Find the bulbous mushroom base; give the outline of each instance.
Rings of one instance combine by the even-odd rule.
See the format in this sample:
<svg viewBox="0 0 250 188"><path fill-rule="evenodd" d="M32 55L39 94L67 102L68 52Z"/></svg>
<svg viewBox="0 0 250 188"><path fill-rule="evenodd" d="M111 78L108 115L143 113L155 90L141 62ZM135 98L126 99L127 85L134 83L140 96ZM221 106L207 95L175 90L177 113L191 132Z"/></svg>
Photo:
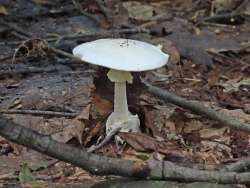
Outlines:
<svg viewBox="0 0 250 188"><path fill-rule="evenodd" d="M117 115L113 112L108 118L106 124L106 135L107 135L118 126L122 126L120 132L132 132L137 133L135 132L140 132L140 121L138 115L133 115L130 113L127 118L122 118L122 119L116 116Z"/></svg>

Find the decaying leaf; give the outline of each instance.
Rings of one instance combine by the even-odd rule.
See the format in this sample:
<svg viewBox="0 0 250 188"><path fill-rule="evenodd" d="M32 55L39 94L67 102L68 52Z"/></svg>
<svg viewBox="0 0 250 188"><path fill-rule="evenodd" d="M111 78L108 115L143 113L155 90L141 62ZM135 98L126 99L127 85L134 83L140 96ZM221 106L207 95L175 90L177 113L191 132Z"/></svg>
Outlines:
<svg viewBox="0 0 250 188"><path fill-rule="evenodd" d="M153 8L151 6L142 4L141 2L133 1L127 1L129 2L124 2L123 5L128 11L129 15L130 18L139 21L149 21L153 16Z"/></svg>
<svg viewBox="0 0 250 188"><path fill-rule="evenodd" d="M225 82L223 82L221 81L218 85L222 86L225 89L222 91L227 92L234 91L238 91L241 86L243 87L244 86L250 87L250 78L245 78L247 79L243 79L239 81L238 79L233 80L229 80Z"/></svg>
<svg viewBox="0 0 250 188"><path fill-rule="evenodd" d="M220 128L206 128L199 131L200 137L204 139L216 139L223 138L224 134L228 129L227 127L224 127Z"/></svg>
<svg viewBox="0 0 250 188"><path fill-rule="evenodd" d="M60 142L65 143L72 139L72 138L76 138L79 142L81 145L82 143L82 138L85 127L85 125L84 120L88 120L89 115L90 105L87 105L83 110L70 124L61 131L52 135L52 138Z"/></svg>
<svg viewBox="0 0 250 188"><path fill-rule="evenodd" d="M176 65L176 64L180 62L180 54L174 45L171 41L166 39L167 38L163 38L157 37L159 38L155 38L151 40L151 44L152 43L156 45L161 45L162 47L162 51L168 54L169 54L170 58L168 62L168 64Z"/></svg>
<svg viewBox="0 0 250 188"><path fill-rule="evenodd" d="M82 135L85 128L85 125L83 121L78 119L74 119L72 122L72 124L70 124L65 128L61 131L52 135L52 138L58 141L59 142L65 143L72 139L72 138L76 138L79 142L81 145L82 143Z"/></svg>
<svg viewBox="0 0 250 188"><path fill-rule="evenodd" d="M221 161L225 159L232 158L233 158L232 153L232 148L229 147L229 146L216 142L204 140L204 141L201 142L200 150L199 154L202 159L206 162L204 163L213 164L220 164Z"/></svg>
<svg viewBox="0 0 250 188"><path fill-rule="evenodd" d="M231 11L236 7L237 3L237 1L235 0L214 0L213 2L212 0L211 7L211 14L212 16L218 14L225 12Z"/></svg>
<svg viewBox="0 0 250 188"><path fill-rule="evenodd" d="M250 14L250 1L248 1L243 12L244 14L249 16Z"/></svg>
<svg viewBox="0 0 250 188"><path fill-rule="evenodd" d="M202 32L198 35L192 34L194 33L176 31L172 34L166 37L168 39L172 41L174 45L180 53L180 55L187 58L192 60L192 62L196 64L213 65L212 57L211 55L207 53L208 49L214 48L215 49L223 49L227 50L234 49L240 49L241 47L239 43L234 40L228 38L223 36L220 36L220 37L213 33L209 32Z"/></svg>
<svg viewBox="0 0 250 188"><path fill-rule="evenodd" d="M204 126L201 121L196 120L192 120L192 121L187 122L186 121L185 126L183 130L184 133L191 133L195 131L198 131L204 127Z"/></svg>
<svg viewBox="0 0 250 188"><path fill-rule="evenodd" d="M99 116L104 116L110 113L111 111L112 113L113 105L110 101L109 101L103 98L101 98L101 96L95 94L93 95L92 96L92 100L91 104L92 102L91 109L91 115L94 119Z"/></svg>
<svg viewBox="0 0 250 188"><path fill-rule="evenodd" d="M17 48L13 57L13 61L14 61L16 57L44 57L46 56L49 49L49 45L48 45L47 41L46 41L42 39L36 38L38 39L30 39L25 41L20 45Z"/></svg>
<svg viewBox="0 0 250 188"><path fill-rule="evenodd" d="M127 150L123 151L122 155L123 159L126 159L136 161L145 161L149 159L151 159L149 158L153 155L149 152L148 153L146 152L140 152L133 150L135 149L129 148Z"/></svg>
<svg viewBox="0 0 250 188"><path fill-rule="evenodd" d="M0 15L7 15L8 13L7 9L2 5L0 3Z"/></svg>
<svg viewBox="0 0 250 188"><path fill-rule="evenodd" d="M170 142L158 141L155 139L145 134L141 133L127 133L121 132L120 131L119 136L124 140L137 151L145 152L146 151L153 151L168 155L169 154L177 155L181 155L181 154L177 152L177 146L174 142Z"/></svg>
<svg viewBox="0 0 250 188"><path fill-rule="evenodd" d="M102 123L100 122L98 122L87 134L84 140L83 145L86 146L91 140L93 138L98 135L102 128Z"/></svg>
<svg viewBox="0 0 250 188"><path fill-rule="evenodd" d="M90 104L88 105L87 105L77 117L78 120L88 120L89 118L91 106Z"/></svg>
<svg viewBox="0 0 250 188"><path fill-rule="evenodd" d="M250 114L246 114L243 110L239 109L231 110L224 109L220 110L220 112L226 114L227 116L236 118L238 120L243 123L250 123Z"/></svg>
<svg viewBox="0 0 250 188"><path fill-rule="evenodd" d="M163 129L167 128L165 126L166 121L170 118L169 117L174 113L175 109L175 107L168 106L164 106L154 105L155 108L158 108L153 110L149 110L145 107L144 106L144 111L146 115L145 118L145 125L153 135L155 138L159 139L163 139L164 137L164 133Z"/></svg>

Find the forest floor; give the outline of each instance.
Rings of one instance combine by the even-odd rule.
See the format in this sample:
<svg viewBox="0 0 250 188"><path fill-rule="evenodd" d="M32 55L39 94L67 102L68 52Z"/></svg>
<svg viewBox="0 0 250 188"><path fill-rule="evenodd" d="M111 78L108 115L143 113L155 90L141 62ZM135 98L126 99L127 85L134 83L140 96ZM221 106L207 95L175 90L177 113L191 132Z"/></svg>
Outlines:
<svg viewBox="0 0 250 188"><path fill-rule="evenodd" d="M134 83L129 85L127 90L129 109L140 117L142 134L127 133L122 136L127 144L120 151L116 146L115 142L111 141L94 152L103 155L133 160L146 160L152 158L174 162L180 165L200 169L217 169L250 156L250 135L244 132L231 129L201 115L195 115L189 111L161 100L147 92L139 80L146 80L152 84L191 101L196 101L246 123L250 122L250 3L246 1L213 1L185 0L111 1L76 1L22 0L16 1L0 0L0 112L11 118L17 123L51 136L58 141L70 144L80 148L88 148L104 138L106 118L113 110L113 84L106 78L107 69L81 63L72 57L72 49L78 44L104 37L137 39L157 45L162 45L164 52L170 54L170 60L168 65L157 70L138 73L134 73ZM98 182L112 177L94 176L79 168L46 156L0 137L0 187L18 187L23 180L19 177L26 170L30 171L40 187L46 187Z"/></svg>

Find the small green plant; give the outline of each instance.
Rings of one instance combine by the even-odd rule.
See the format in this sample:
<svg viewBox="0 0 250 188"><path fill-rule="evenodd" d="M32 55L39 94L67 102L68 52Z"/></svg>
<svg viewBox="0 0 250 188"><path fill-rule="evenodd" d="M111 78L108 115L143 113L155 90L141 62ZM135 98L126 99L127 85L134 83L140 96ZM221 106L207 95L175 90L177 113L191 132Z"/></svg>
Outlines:
<svg viewBox="0 0 250 188"><path fill-rule="evenodd" d="M24 163L21 167L21 169L19 175L19 179L20 183L24 184L27 183L34 182L35 180L35 178L32 174L29 168L27 163Z"/></svg>

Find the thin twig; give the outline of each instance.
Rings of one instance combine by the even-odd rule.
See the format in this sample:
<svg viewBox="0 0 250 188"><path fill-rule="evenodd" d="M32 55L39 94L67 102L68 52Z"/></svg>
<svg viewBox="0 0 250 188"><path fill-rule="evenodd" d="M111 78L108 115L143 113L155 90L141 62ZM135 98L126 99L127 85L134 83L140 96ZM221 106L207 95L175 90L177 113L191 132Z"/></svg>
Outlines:
<svg viewBox="0 0 250 188"><path fill-rule="evenodd" d="M14 31L15 31L20 34L27 37L32 37L32 34L30 33L26 30L25 30L18 26L8 22L0 21L0 25L1 24L6 26Z"/></svg>
<svg viewBox="0 0 250 188"><path fill-rule="evenodd" d="M244 0L235 10L230 13L221 14L207 17L204 18L199 21L198 22L196 25L199 25L203 23L215 21L225 19L230 19L237 16L241 16L244 14L240 12L246 7L249 0Z"/></svg>
<svg viewBox="0 0 250 188"><path fill-rule="evenodd" d="M96 3L102 12L109 22L110 23L112 24L112 13L104 4L103 0L95 0Z"/></svg>
<svg viewBox="0 0 250 188"><path fill-rule="evenodd" d="M40 73L47 73L60 71L62 70L56 67L50 67L40 68L32 67L28 67L26 68L25 68L17 70L13 69L15 70L10 70L0 71L0 77L3 76L9 75L24 74Z"/></svg>
<svg viewBox="0 0 250 188"><path fill-rule="evenodd" d="M39 115L45 115L61 117L68 117L72 118L76 117L79 113L75 113L63 112L47 111L35 110L0 110L0 114L22 114Z"/></svg>
<svg viewBox="0 0 250 188"><path fill-rule="evenodd" d="M206 17L199 21L198 21L197 25L199 25L203 23L204 22L210 22L224 19L228 19L238 16L242 15L238 13L224 13L226 14L221 14L212 16Z"/></svg>
<svg viewBox="0 0 250 188"><path fill-rule="evenodd" d="M217 121L224 125L228 126L234 129L241 130L250 133L250 125L246 123L242 123L236 119L235 119L224 114L218 112L212 109L213 108L206 107L200 103L196 102L192 102L178 96L174 94L168 92L158 87L152 85L146 82L143 83L146 85L148 91L154 95L164 100L165 101L189 110L197 114L201 115L205 115L209 118Z"/></svg>
<svg viewBox="0 0 250 188"><path fill-rule="evenodd" d="M80 11L80 13L87 17L91 19L100 25L101 25L101 23L99 19L95 16L86 12L87 11L84 11L80 3L75 0L72 0L72 2L76 8Z"/></svg>
<svg viewBox="0 0 250 188"><path fill-rule="evenodd" d="M51 46L49 46L49 49L53 52L60 55L67 57L77 62L83 62L81 59L73 55L72 54L62 50L56 48Z"/></svg>

